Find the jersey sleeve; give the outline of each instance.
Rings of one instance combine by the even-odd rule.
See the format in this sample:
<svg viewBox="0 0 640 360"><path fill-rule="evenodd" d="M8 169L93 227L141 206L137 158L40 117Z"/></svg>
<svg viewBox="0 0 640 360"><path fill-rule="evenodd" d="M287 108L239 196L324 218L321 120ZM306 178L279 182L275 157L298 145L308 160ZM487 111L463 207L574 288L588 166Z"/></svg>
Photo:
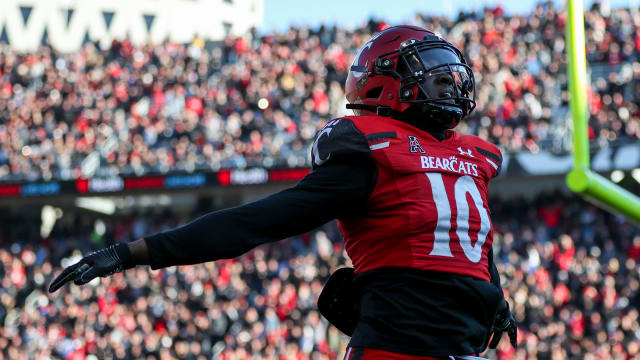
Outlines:
<svg viewBox="0 0 640 360"><path fill-rule="evenodd" d="M370 150L368 142L365 135L361 132L351 120L346 118L339 118L331 121L317 134L311 149L312 165L314 169L323 165L329 161L341 158L354 158L363 156L370 157Z"/></svg>
<svg viewBox="0 0 640 360"><path fill-rule="evenodd" d="M150 266L155 269L176 265L186 265L236 257L262 244L273 242L298 234L310 231L335 218L348 214L353 215L363 208L375 183L374 169L368 162L353 162L347 163L333 161L316 171L311 172L295 186L257 201L237 207L210 212L185 225L166 231L144 237L149 252Z"/></svg>
<svg viewBox="0 0 640 360"><path fill-rule="evenodd" d="M504 298L504 293L502 289L500 276L495 263L493 253L493 249L491 248L488 253L488 264L490 276L490 280L492 284L498 288L500 295L501 298Z"/></svg>

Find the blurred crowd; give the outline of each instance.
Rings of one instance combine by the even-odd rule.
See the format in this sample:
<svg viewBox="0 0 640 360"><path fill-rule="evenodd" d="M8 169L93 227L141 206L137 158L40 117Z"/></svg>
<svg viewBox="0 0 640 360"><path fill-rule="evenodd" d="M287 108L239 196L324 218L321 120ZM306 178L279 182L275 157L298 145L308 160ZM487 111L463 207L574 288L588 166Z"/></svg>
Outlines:
<svg viewBox="0 0 640 360"><path fill-rule="evenodd" d="M40 238L38 219L26 219L23 213L19 226L1 226L0 236L0 359L212 359L334 359L343 352L348 339L321 317L316 308L317 298L330 272L347 263L336 225L331 223L310 233L261 247L240 258L191 266L174 267L153 271L149 267L141 266L109 278L96 280L84 287L69 286L52 295L46 294L46 288L60 267L78 261L82 255L113 242L127 241L175 226L192 218L167 212L134 215L124 218L100 219L79 214L65 213L45 239ZM4 225L16 220L7 214L0 222Z"/></svg>
<svg viewBox="0 0 640 360"><path fill-rule="evenodd" d="M166 44L134 46L128 40L116 41L106 50L90 42L76 53L60 54L46 44L33 53L19 54L6 44L0 44L0 180L70 179L80 176L156 173L253 166L276 167L308 166L308 151L316 131L334 116L346 115L343 84L355 52L375 33L388 25L374 19L355 29L321 26L317 28L292 28L285 33L255 34L246 38L230 38L213 45L196 38L191 44ZM562 10L542 2L527 15L507 16L501 7L463 13L452 19L418 14L407 22L434 30L462 49L474 70L477 82L477 109L458 129L494 142L505 151L567 151L570 137L564 31L566 16ZM640 132L640 61L640 13L632 9L607 9L596 4L585 13L587 55L591 69L592 87L589 92L591 138L598 147L637 139Z"/></svg>
<svg viewBox="0 0 640 360"><path fill-rule="evenodd" d="M330 223L310 233L260 247L237 259L156 270L141 266L109 278L96 280L83 287L69 285L49 296L46 287L61 268L80 259L82 254L117 241L127 241L183 223L196 215L177 215L167 210L113 218L103 218L70 212L64 214L45 238L40 237L40 219L21 215L2 214L0 223L0 359L201 359L335 359L343 354L348 338L329 325L316 309L316 301L324 282L336 268L350 264L335 224ZM626 360L640 358L639 291L640 232L638 228L577 199L554 193L531 200L520 199L506 200L494 199L491 203L495 231L494 250L504 289L519 325L519 345L515 351L505 339L495 351L482 354L491 359L549 359Z"/></svg>
<svg viewBox="0 0 640 360"><path fill-rule="evenodd" d="M492 202L492 218L495 228L494 250L505 293L511 299L512 311L519 325L519 346L516 352L505 342L499 346L498 359L640 359L639 307L640 303L639 281L640 267L640 231L637 226L575 198L568 198L560 194L551 194L526 201L519 199Z"/></svg>

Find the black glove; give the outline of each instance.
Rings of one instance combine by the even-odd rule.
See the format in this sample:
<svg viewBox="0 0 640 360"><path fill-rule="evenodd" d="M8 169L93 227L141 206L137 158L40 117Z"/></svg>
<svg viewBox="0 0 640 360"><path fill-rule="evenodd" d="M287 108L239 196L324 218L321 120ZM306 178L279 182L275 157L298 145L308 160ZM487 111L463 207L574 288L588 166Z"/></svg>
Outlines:
<svg viewBox="0 0 640 360"><path fill-rule="evenodd" d="M72 279L76 285L82 285L87 283L99 276L104 277L126 270L135 266L129 247L125 244L119 243L99 250L86 256L78 262L64 269L61 274L56 277L49 287L49 292L54 292Z"/></svg>
<svg viewBox="0 0 640 360"><path fill-rule="evenodd" d="M504 332L506 331L509 337L511 345L515 348L517 344L517 326L514 318L509 308L509 304L503 299L503 303L500 307L496 315L492 331L493 333L493 337L489 346L492 350L496 348Z"/></svg>

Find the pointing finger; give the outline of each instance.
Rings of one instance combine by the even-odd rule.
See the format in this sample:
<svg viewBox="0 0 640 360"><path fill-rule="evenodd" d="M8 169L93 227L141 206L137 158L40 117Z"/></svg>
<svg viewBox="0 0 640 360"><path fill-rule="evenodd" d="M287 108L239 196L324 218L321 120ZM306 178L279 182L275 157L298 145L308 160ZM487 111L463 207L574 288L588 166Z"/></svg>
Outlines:
<svg viewBox="0 0 640 360"><path fill-rule="evenodd" d="M49 292L51 293L56 291L65 284L73 279L81 273L81 272L86 270L89 266L89 265L81 261L64 269L60 275L52 282L49 288Z"/></svg>

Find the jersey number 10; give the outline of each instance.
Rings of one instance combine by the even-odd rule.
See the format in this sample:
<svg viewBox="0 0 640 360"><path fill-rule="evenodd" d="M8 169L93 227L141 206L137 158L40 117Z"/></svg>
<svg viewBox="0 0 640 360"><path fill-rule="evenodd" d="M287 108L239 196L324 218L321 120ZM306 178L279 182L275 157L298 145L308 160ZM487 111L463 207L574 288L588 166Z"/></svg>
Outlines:
<svg viewBox="0 0 640 360"><path fill-rule="evenodd" d="M462 249L469 260L476 263L482 258L482 247L491 228L489 216L484 206L482 197L473 179L468 176L462 176L455 181L454 188L454 195L457 211L456 222L457 226L456 231ZM450 231L452 220L451 208L441 173L426 173L431 185L433 197L437 210L437 223L434 235L434 246L429 255L453 257L450 247ZM470 194L475 206L478 210L480 218L479 230L476 223L471 229L469 222L469 205L466 194ZM475 245L471 245L470 231L477 231L477 241Z"/></svg>

